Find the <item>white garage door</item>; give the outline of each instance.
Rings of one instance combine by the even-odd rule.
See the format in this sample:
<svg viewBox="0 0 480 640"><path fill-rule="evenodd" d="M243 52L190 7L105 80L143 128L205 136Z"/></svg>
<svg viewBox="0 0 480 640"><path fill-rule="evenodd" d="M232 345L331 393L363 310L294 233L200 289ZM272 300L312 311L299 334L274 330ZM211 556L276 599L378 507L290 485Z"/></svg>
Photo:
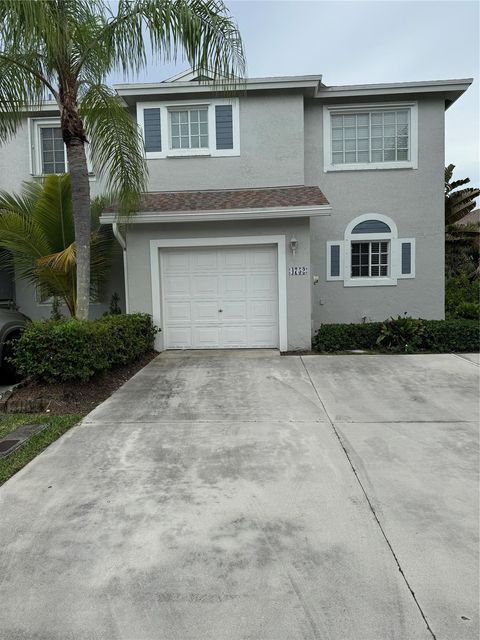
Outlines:
<svg viewBox="0 0 480 640"><path fill-rule="evenodd" d="M166 349L185 348L278 348L278 307L277 252L276 247L264 246L250 247L161 249L161 260L164 344Z"/></svg>

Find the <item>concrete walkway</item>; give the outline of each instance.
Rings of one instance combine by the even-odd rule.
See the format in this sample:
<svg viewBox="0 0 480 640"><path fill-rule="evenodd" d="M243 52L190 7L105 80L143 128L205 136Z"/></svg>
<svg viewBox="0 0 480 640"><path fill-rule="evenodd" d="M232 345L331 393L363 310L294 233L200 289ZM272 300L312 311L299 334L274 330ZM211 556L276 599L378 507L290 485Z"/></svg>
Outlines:
<svg viewBox="0 0 480 640"><path fill-rule="evenodd" d="M0 489L0 637L10 640L412 640L470 640L478 637L477 475L478 469L478 360L475 356L329 356L281 357L274 352L170 352L158 358Z"/></svg>

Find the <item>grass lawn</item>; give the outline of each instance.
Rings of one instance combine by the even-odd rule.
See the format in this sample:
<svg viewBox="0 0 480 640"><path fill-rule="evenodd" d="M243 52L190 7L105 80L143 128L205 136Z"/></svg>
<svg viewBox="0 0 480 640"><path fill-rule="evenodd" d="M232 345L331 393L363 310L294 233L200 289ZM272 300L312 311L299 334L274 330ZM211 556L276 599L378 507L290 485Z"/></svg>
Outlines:
<svg viewBox="0 0 480 640"><path fill-rule="evenodd" d="M76 415L69 415L55 416L28 414L6 414L0 413L0 438L4 438L18 427L24 424L47 424L48 426L40 433L34 435L16 450L9 455L0 459L0 485L1 485L34 458L49 445L57 439L80 420L82 416Z"/></svg>

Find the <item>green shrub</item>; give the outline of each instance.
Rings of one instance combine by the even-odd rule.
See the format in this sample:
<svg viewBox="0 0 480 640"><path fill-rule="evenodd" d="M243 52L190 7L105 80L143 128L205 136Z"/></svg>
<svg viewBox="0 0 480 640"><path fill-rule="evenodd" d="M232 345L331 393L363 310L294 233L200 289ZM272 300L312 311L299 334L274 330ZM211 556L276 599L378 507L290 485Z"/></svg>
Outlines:
<svg viewBox="0 0 480 640"><path fill-rule="evenodd" d="M471 278L464 273L446 280L445 293L445 311L447 319L452 319L458 317L467 317L462 314L461 306L465 303L471 303L478 304L480 301L480 277Z"/></svg>
<svg viewBox="0 0 480 640"><path fill-rule="evenodd" d="M376 344L387 349L392 351L411 352L418 350L422 347L425 330L424 324L422 320L400 315L396 318L391 318L383 323Z"/></svg>
<svg viewBox="0 0 480 640"><path fill-rule="evenodd" d="M420 331L413 330L414 344L409 351L446 352L473 352L480 351L480 329L478 321L461 319L447 320L417 320L410 318L416 328L421 327ZM317 331L313 339L313 348L320 352L331 352L346 351L358 349L369 350L398 350L398 337L393 340L378 341L382 335L382 330L391 320L384 323L347 324L323 324ZM408 318L399 318L404 321Z"/></svg>
<svg viewBox="0 0 480 640"><path fill-rule="evenodd" d="M458 318L468 319L475 320L480 320L480 303L476 302L463 302L457 306L455 310L455 316Z"/></svg>
<svg viewBox="0 0 480 640"><path fill-rule="evenodd" d="M332 352L358 349L363 350L376 349L376 341L380 334L382 323L376 323L352 324L323 324L315 334L313 340L313 348L318 351L325 352Z"/></svg>
<svg viewBox="0 0 480 640"><path fill-rule="evenodd" d="M152 349L156 330L149 315L143 314L108 316L94 321L83 321L74 319L55 321L41 321L29 323L16 345L14 362L21 374L49 382L63 382L69 380L87 380L97 373L119 365L134 361L144 353Z"/></svg>

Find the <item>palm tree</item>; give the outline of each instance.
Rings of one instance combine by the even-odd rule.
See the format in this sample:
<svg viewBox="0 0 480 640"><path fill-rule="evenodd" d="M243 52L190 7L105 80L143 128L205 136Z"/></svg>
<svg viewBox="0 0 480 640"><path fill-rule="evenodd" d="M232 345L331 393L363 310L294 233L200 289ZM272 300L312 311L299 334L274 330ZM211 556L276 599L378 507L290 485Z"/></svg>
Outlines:
<svg viewBox="0 0 480 640"><path fill-rule="evenodd" d="M149 48L162 59L176 59L180 50L194 69L208 68L214 78L226 78L225 82L244 75L245 63L241 39L235 23L221 0L119 0L114 14L107 0L38 0L34 1L0 0L0 143L13 136L28 111L39 109L49 92L58 103L63 140L66 146L72 191L77 260L77 318L88 318L90 279L90 194L85 147L87 141L97 174L104 176L107 190L114 195L124 210L132 210L147 182L142 141L135 122L105 82L110 72L137 73L146 66Z"/></svg>
<svg viewBox="0 0 480 640"><path fill-rule="evenodd" d="M464 218L468 213L474 209L476 205L475 200L480 194L480 189L471 187L463 189L457 189L461 186L470 183L470 178L466 178L458 180L452 182L453 172L456 165L450 164L445 169L445 222L446 226L454 224Z"/></svg>
<svg viewBox="0 0 480 640"><path fill-rule="evenodd" d="M462 273L466 273L472 277L477 276L480 269L478 260L479 252L479 229L477 224L459 224L476 206L475 200L480 194L480 189L472 187L458 189L471 182L469 178L452 181L455 165L451 164L445 168L445 265L447 277L457 276Z"/></svg>
<svg viewBox="0 0 480 640"><path fill-rule="evenodd" d="M72 316L76 315L77 291L76 279L77 261L73 213L71 183L69 174L47 176L42 184L37 181L25 182L21 195L0 192L0 250L8 250L12 258L16 274L32 283L43 298L55 296L64 302ZM91 280L91 293L95 294L100 292L109 271L112 251L113 238L110 230L99 224L99 217L106 203L104 198L96 198L90 207L91 215L90 252Z"/></svg>

